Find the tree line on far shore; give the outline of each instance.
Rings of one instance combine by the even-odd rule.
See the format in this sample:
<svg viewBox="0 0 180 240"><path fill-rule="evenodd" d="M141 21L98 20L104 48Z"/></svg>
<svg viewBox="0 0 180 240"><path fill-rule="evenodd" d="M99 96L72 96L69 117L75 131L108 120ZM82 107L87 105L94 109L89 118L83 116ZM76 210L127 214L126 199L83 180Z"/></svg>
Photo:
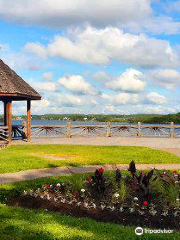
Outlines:
<svg viewBox="0 0 180 240"><path fill-rule="evenodd" d="M69 119L72 121L86 121L107 122L122 122L135 123L139 122L146 123L165 124L168 123L173 122L176 124L180 124L180 113L175 113L177 114L169 114L165 115L157 114L144 114L124 115L115 115L91 114L87 115L81 114L54 114L36 115L32 115L32 120L62 120L66 121ZM26 115L21 115L23 116L13 116L13 119L20 120L26 120ZM1 114L0 119L2 121L3 121L3 117Z"/></svg>

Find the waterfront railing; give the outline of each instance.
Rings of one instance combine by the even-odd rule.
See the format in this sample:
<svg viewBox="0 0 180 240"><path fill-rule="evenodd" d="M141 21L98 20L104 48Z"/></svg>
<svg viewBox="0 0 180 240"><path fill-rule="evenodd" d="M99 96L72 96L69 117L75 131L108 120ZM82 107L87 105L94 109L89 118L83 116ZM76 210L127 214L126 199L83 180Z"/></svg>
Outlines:
<svg viewBox="0 0 180 240"><path fill-rule="evenodd" d="M180 125L177 125L172 122L169 124L142 124L140 121L136 124L118 124L107 122L106 124L94 125L85 124L81 125L77 125L70 121L67 121L67 124L61 125L32 125L31 130L31 138L56 137L72 138L77 137L126 137L143 138L147 137L176 138L180 137ZM23 125L13 125L13 138L21 138L26 139L27 133L25 122Z"/></svg>

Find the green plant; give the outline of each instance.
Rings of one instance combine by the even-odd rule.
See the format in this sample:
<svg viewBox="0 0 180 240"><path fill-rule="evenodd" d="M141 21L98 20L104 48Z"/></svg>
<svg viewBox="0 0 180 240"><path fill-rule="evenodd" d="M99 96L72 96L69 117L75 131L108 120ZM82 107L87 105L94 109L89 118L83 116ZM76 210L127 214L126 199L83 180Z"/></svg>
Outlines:
<svg viewBox="0 0 180 240"><path fill-rule="evenodd" d="M72 187L73 190L74 188L74 191L80 191L83 187L84 189L84 179L86 175L84 176L80 178L81 177L77 178L75 177L71 183Z"/></svg>
<svg viewBox="0 0 180 240"><path fill-rule="evenodd" d="M123 202L127 199L128 195L128 189L127 185L124 180L121 180L120 184L120 188L118 192L120 196L119 198L121 199L119 200Z"/></svg>
<svg viewBox="0 0 180 240"><path fill-rule="evenodd" d="M168 204L173 207L177 207L179 204L180 203L176 200L179 199L179 185L174 182L167 182L163 181L163 179L158 178L157 180L151 183L151 194L157 203L161 205L166 205Z"/></svg>

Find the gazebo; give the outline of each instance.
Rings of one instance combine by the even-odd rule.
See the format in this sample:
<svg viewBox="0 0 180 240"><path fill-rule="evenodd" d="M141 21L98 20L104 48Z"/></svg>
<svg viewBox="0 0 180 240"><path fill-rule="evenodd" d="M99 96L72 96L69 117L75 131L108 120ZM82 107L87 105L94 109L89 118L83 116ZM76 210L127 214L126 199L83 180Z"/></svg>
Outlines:
<svg viewBox="0 0 180 240"><path fill-rule="evenodd" d="M0 59L0 99L4 104L4 126L1 127L1 129L4 129L4 133L0 132L0 138L4 139L7 138L7 141L10 142L12 138L12 101L27 101L27 132L26 137L29 142L31 138L31 100L41 100L41 95L37 92L27 83L19 76L8 66Z"/></svg>

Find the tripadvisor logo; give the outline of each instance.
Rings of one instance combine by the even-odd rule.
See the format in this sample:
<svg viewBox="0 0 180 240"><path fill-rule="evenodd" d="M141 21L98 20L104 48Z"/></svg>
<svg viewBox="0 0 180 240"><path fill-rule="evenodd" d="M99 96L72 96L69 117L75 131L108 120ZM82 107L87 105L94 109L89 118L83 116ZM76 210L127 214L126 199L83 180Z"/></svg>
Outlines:
<svg viewBox="0 0 180 240"><path fill-rule="evenodd" d="M159 229L153 229L155 230L150 229L146 229L146 227L143 231L143 228L139 227L138 226L135 230L135 234L137 235L141 235L144 233L142 232L147 233L151 233L149 234L156 233L173 233L173 230L167 229L169 230L163 229L165 230Z"/></svg>
<svg viewBox="0 0 180 240"><path fill-rule="evenodd" d="M137 227L135 230L136 235L142 235L143 233L143 229L141 227Z"/></svg>

